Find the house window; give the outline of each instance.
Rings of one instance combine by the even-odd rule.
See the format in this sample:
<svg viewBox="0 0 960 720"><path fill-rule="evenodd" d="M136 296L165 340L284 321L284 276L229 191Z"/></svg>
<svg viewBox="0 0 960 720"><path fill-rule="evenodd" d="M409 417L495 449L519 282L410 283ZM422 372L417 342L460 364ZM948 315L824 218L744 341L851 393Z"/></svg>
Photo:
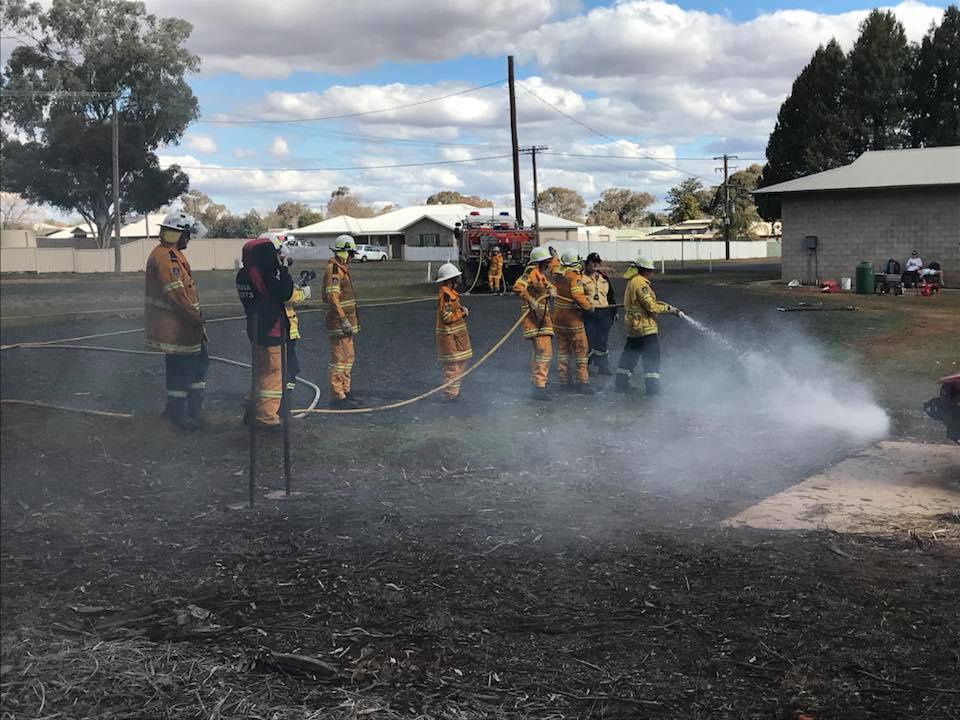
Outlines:
<svg viewBox="0 0 960 720"><path fill-rule="evenodd" d="M422 233L418 236L420 240L419 245L422 247L436 247L440 245L440 237L439 233Z"/></svg>

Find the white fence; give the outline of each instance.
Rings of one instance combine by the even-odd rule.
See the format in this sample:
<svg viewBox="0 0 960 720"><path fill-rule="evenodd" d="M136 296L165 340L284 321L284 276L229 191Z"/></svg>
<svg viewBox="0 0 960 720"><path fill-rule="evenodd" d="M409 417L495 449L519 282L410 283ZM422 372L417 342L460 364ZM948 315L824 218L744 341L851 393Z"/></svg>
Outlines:
<svg viewBox="0 0 960 720"><path fill-rule="evenodd" d="M705 260L703 261L725 259L725 245L723 241L624 241L591 243L566 241L552 241L548 243L560 253L571 249L579 252L584 257L591 252L598 252L604 261L615 262L627 262L641 255L655 261ZM730 259L744 259L780 257L780 241L730 241Z"/></svg>
<svg viewBox="0 0 960 720"><path fill-rule="evenodd" d="M0 272L59 273L98 273L113 272L115 267L115 249L32 248L0 248ZM235 269L240 258L245 239L202 239L191 242L185 253L193 270ZM157 242L150 240L137 240L124 244L121 248L121 270L125 272L140 272L145 270L146 262Z"/></svg>

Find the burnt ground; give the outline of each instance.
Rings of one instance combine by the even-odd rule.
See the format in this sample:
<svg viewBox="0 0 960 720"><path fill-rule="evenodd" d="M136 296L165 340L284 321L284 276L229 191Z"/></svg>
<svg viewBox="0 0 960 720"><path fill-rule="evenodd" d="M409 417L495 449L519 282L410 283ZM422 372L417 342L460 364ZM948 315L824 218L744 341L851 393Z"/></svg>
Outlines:
<svg viewBox="0 0 960 720"><path fill-rule="evenodd" d="M2 717L208 718L212 717L595 718L953 718L960 717L960 622L956 608L960 579L956 535L874 536L723 528L720 521L856 452L874 439L807 411L781 384L816 394L828 419L877 397L892 415L891 437L937 443L942 432L902 397L932 397L935 377L957 356L947 325L922 341L905 334L904 321L925 309L910 297L905 315L868 309L861 313L777 313L780 296L717 283L763 275L749 268L726 277L679 276L658 281L659 295L773 361L748 375L732 355L673 318L663 323L665 394L654 401L603 393L591 400L567 396L543 408L526 401L528 348L518 337L465 382L465 401L453 407L429 400L400 411L356 416L315 416L294 424L294 489L305 494L287 503L262 497L283 485L277 440L262 438L256 510L230 509L246 499L247 442L238 417L248 376L242 369L213 364L210 375L210 428L185 438L161 423L162 368L156 358L63 350L14 349L3 352L2 396L133 413L134 420L114 420L5 405L2 418ZM406 398L439 384L432 337L432 302L363 310L355 382L370 404ZM137 314L116 314L4 321L3 343L85 335L139 326ZM510 327L518 310L513 298L468 298L473 346L482 353ZM324 385L326 353L320 313L303 314L302 376ZM211 354L243 360L248 356L239 322L211 323ZM24 282L3 295L5 318L38 301ZM226 300L230 278L214 273L200 279L202 296ZM911 358L922 345L927 354L892 373L886 363L896 341ZM68 296L76 308L96 306L95 291L71 286ZM84 342L139 349L138 334ZM423 292L403 282L378 288L380 298ZM363 268L356 284L375 286L382 270ZM210 310L212 317L236 314L227 304ZM611 344L617 357L623 339L616 329Z"/></svg>

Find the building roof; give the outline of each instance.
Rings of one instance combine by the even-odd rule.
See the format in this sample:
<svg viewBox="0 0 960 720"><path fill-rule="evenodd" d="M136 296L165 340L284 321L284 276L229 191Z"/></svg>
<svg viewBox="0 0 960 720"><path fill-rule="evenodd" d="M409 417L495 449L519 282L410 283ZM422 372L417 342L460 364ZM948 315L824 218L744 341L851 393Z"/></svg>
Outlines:
<svg viewBox="0 0 960 720"><path fill-rule="evenodd" d="M152 213L147 215L147 223L143 216L136 221L122 227L121 230L121 238L136 238L159 237L159 232L160 224L167 216L163 213Z"/></svg>
<svg viewBox="0 0 960 720"><path fill-rule="evenodd" d="M74 226L60 229L42 236L53 240L70 239L77 237L95 237L95 233L91 233L88 229L81 226Z"/></svg>
<svg viewBox="0 0 960 720"><path fill-rule="evenodd" d="M960 185L960 145L947 147L925 148L864 152L852 164L755 190L753 194L770 194L906 187L950 185Z"/></svg>
<svg viewBox="0 0 960 720"><path fill-rule="evenodd" d="M307 235L344 233L366 235L401 234L407 228L423 219L428 219L451 230L471 212L478 211L482 214L490 213L496 215L508 209L496 208L480 208L466 204L450 204L446 205L426 205L405 207L371 218L355 218L351 216L342 215L289 231L293 235ZM580 227L579 223L540 212L540 229L574 229ZM529 219L533 219L532 209L529 213Z"/></svg>

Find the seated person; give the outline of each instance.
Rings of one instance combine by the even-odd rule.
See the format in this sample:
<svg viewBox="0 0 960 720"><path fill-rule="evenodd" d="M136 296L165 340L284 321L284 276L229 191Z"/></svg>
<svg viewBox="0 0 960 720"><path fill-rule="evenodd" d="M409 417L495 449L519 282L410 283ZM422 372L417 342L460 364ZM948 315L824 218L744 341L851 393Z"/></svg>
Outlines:
<svg viewBox="0 0 960 720"><path fill-rule="evenodd" d="M911 253L911 257L907 259L902 277L903 284L907 287L914 287L918 284L920 272L923 267L923 261L916 249Z"/></svg>
<svg viewBox="0 0 960 720"><path fill-rule="evenodd" d="M942 286L944 286L943 275L940 264L937 262L931 262L929 266L920 270L920 274L921 282L925 282Z"/></svg>
<svg viewBox="0 0 960 720"><path fill-rule="evenodd" d="M901 275L901 264L893 258L889 258L887 262L884 269L884 274L891 275Z"/></svg>

